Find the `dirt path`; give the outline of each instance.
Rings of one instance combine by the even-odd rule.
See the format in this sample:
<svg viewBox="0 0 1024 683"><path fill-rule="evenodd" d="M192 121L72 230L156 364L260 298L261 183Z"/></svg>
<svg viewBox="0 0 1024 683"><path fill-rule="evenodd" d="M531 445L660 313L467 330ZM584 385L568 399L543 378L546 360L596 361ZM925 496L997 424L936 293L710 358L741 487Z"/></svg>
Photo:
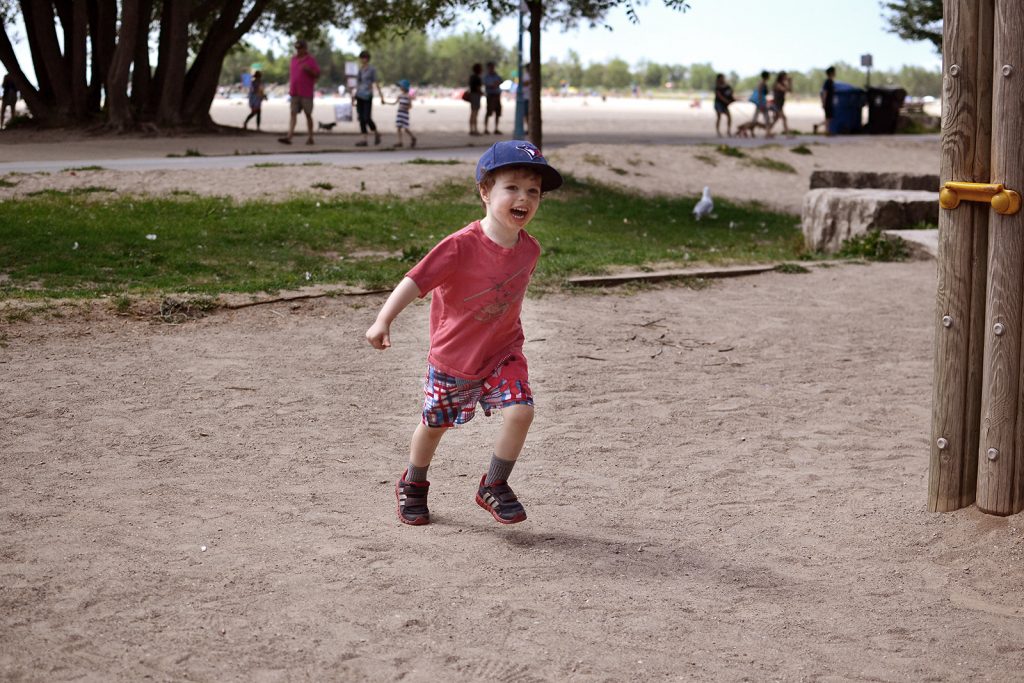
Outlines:
<svg viewBox="0 0 1024 683"><path fill-rule="evenodd" d="M969 510L940 516L925 512L935 271L931 262L844 267L716 282L703 290L669 287L622 295L554 295L528 301L524 318L539 415L514 480L531 518L513 529L498 526L472 500L497 419L479 418L446 438L431 473L433 525L407 528L394 520L393 487L416 416L426 342L426 305L413 306L396 324L391 352L374 353L361 338L380 301L330 299L222 313L177 327L100 315L6 325L0 332L0 500L0 676L8 680L292 680L515 681L734 680L1012 680L1023 668L1020 517L994 518Z"/></svg>

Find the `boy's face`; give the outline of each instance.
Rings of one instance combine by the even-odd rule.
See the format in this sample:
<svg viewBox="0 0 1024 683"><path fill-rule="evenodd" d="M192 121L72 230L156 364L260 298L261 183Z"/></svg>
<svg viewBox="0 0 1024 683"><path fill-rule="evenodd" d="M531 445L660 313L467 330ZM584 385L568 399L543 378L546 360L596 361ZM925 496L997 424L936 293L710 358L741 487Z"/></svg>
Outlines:
<svg viewBox="0 0 1024 683"><path fill-rule="evenodd" d="M527 225L535 215L539 207L541 196L541 178L539 174L523 168L512 168L505 170L499 170L495 173L493 186L489 189L480 186L481 198L487 208L487 215L490 219L511 232L516 232Z"/></svg>

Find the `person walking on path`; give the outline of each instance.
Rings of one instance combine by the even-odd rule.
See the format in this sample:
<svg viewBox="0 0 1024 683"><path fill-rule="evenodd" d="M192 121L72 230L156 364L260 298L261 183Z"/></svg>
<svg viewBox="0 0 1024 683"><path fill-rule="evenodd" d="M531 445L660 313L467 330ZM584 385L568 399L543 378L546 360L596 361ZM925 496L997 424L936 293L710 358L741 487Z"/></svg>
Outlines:
<svg viewBox="0 0 1024 683"><path fill-rule="evenodd" d="M723 116L725 117L727 124L727 136L732 137L732 126L731 115L728 108L730 104L734 101L733 89L726 81L724 74L716 74L714 109L716 113L716 123L715 125L717 137L722 137L720 131L720 123Z"/></svg>
<svg viewBox="0 0 1024 683"><path fill-rule="evenodd" d="M408 134L410 141L410 147L415 148L418 140L411 130L410 125L410 110L412 106L412 96L410 92L410 83L407 79L403 79L395 83L401 91L393 103L397 105L396 121L397 143L393 146L397 148L403 147L403 131Z"/></svg>
<svg viewBox="0 0 1024 683"><path fill-rule="evenodd" d="M383 105L385 103L383 93L380 86L375 67L370 64L371 54L364 49L359 55L360 67L358 73L355 95L355 101L360 129L364 139L354 144L361 147L368 146L368 134L371 130L374 134L374 144L379 145L381 141L381 136L372 118L373 90L375 85Z"/></svg>
<svg viewBox="0 0 1024 683"><path fill-rule="evenodd" d="M304 40L297 40L295 46L296 54L291 58L289 79L290 113L289 130L287 136L277 139L284 144L291 144L294 135L298 114L301 110L305 115L307 126L307 145L314 144L312 115L315 84L321 72L316 60L308 51L308 43Z"/></svg>
<svg viewBox="0 0 1024 683"><path fill-rule="evenodd" d="M475 136L480 136L478 125L479 112L481 107L481 100L483 96L483 81L481 76L483 68L480 63L475 63L472 67L469 79L467 92L471 109L469 119L469 134Z"/></svg>
<svg viewBox="0 0 1024 683"><path fill-rule="evenodd" d="M256 70L253 75L248 94L248 103L250 107L250 113L244 122L243 129L247 129L249 121L255 117L256 123L256 130L260 131L262 102L266 99L265 93L262 81L262 71Z"/></svg>
<svg viewBox="0 0 1024 683"><path fill-rule="evenodd" d="M750 129L752 135L754 130L758 125L762 125L766 130L766 137L773 137L768 129L771 123L769 116L768 100L768 80L771 74L766 70L761 72L761 79L754 92L751 97L751 102L755 103L755 110ZM758 121L759 117L763 120L763 125Z"/></svg>
<svg viewBox="0 0 1024 683"><path fill-rule="evenodd" d="M825 70L826 79L823 83L820 93L821 100L824 112L824 120L823 124L815 124L812 131L817 134L817 129L819 125L824 125L824 133L827 137L831 135L831 123L834 116L835 74L835 68L832 65Z"/></svg>
<svg viewBox="0 0 1024 683"><path fill-rule="evenodd" d="M791 89L790 81L786 71L780 71L777 76L772 88L772 100L771 111L773 115L772 121L767 130L766 136L770 137L772 129L781 119L784 135L790 135L790 131L788 127L788 121L784 112L784 108L786 95Z"/></svg>
<svg viewBox="0 0 1024 683"><path fill-rule="evenodd" d="M483 82L486 99L486 110L484 122L484 134L488 134L489 120L492 114L494 115L494 134L501 135L502 133L499 129L499 120L502 112L501 99L501 91L500 86L503 80L501 76L495 72L495 62L488 62L486 65L487 70L483 78Z"/></svg>
<svg viewBox="0 0 1024 683"><path fill-rule="evenodd" d="M2 100L0 100L0 129L4 128L4 123L6 119L5 115L8 108L10 109L10 118L13 122L16 106L18 99L18 91L13 76L9 73L4 76L2 83Z"/></svg>
<svg viewBox="0 0 1024 683"><path fill-rule="evenodd" d="M443 239L407 273L388 298L364 336L372 347L383 351L391 346L390 331L392 322L411 302L432 292L430 307L430 347L424 385L425 397L419 423L412 436L407 467L396 482L397 516L403 524L422 525L430 523L427 471L441 439L448 429L472 420L479 402L486 416L501 408L503 417L486 473L481 477L474 501L502 525L525 521L526 511L507 482L521 451L534 416L533 395L529 384L527 359L523 354L524 334L520 314L527 287L541 254L540 244L525 229L537 213L543 194L562 186L562 177L545 159L538 148L526 141L511 140L494 143L480 158L474 175L486 215Z"/></svg>

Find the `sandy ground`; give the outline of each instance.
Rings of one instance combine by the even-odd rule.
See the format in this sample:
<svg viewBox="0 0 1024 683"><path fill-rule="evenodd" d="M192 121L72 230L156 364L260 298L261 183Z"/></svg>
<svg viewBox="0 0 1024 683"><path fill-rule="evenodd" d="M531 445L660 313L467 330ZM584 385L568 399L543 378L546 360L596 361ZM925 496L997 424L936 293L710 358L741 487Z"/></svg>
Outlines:
<svg viewBox="0 0 1024 683"><path fill-rule="evenodd" d="M433 525L413 529L395 521L393 490L418 413L420 377L427 348L427 304L415 304L396 321L391 351L374 353L361 338L382 298L346 297L223 311L178 326L114 315L105 303L0 323L0 677L9 680L186 680L619 681L632 680L1014 680L1024 666L1021 517L995 518L970 508L943 516L925 511L936 266L926 261L866 266L848 265L722 281L697 289L669 285L626 293L551 294L528 301L523 314L538 416L513 481L531 516L521 526L501 527L475 505L473 495L500 418L479 418L447 436L431 469ZM770 149L800 168L797 175L763 171L723 157L715 167L695 157L714 151L605 144L553 152L567 168L652 191L647 160L659 170L657 191L689 192L717 172L736 197L786 203L814 164L854 163L928 173L938 147L892 140L884 147L864 139L857 144L816 148L810 158ZM369 189L400 170L379 163L362 171Z"/></svg>

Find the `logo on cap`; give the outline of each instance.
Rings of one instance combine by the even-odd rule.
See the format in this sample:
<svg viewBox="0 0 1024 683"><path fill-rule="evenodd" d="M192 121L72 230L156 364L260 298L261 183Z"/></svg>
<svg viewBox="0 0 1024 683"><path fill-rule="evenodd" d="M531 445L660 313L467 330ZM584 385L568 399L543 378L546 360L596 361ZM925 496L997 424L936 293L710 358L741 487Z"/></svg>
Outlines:
<svg viewBox="0 0 1024 683"><path fill-rule="evenodd" d="M516 149L520 150L526 153L533 160L542 160L544 159L541 153L537 148L530 144L522 144L516 146Z"/></svg>

